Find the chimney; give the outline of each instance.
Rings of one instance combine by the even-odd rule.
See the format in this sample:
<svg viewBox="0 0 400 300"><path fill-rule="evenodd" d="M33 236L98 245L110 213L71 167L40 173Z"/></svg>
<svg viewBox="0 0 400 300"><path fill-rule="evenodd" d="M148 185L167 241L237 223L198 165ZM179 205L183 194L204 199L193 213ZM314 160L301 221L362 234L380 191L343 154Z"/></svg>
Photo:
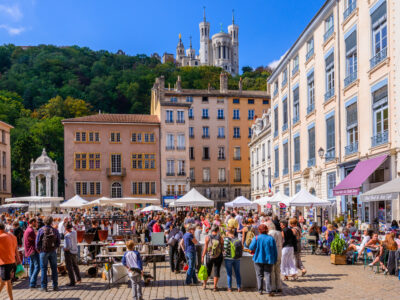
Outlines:
<svg viewBox="0 0 400 300"><path fill-rule="evenodd" d="M181 91L181 77L182 76L178 75L176 83L176 87L174 88L178 91Z"/></svg>
<svg viewBox="0 0 400 300"><path fill-rule="evenodd" d="M227 73L223 72L220 75L220 92L222 93L226 93L228 90L228 77Z"/></svg>
<svg viewBox="0 0 400 300"><path fill-rule="evenodd" d="M242 78L241 76L238 84L239 90L241 93L242 89Z"/></svg>

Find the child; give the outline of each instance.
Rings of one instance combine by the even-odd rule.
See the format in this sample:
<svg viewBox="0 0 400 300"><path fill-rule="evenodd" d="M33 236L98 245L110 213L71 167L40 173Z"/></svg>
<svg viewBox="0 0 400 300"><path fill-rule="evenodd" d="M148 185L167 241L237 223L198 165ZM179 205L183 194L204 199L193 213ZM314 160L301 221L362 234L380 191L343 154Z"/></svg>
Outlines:
<svg viewBox="0 0 400 300"><path fill-rule="evenodd" d="M142 260L138 251L134 251L134 242L130 239L126 244L128 251L124 255L122 259L122 264L128 269L129 277L131 281L132 286L133 298L135 300L142 300L141 278L143 274Z"/></svg>

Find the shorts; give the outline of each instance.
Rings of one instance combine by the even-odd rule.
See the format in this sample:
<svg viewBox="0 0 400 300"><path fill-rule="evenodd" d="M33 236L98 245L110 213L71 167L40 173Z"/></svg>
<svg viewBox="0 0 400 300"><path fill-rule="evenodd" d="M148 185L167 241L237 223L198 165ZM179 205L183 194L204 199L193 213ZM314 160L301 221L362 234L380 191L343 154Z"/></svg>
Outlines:
<svg viewBox="0 0 400 300"><path fill-rule="evenodd" d="M214 266L214 277L220 278L220 271L223 260L223 256L221 255L220 257L214 258L207 258L206 263L206 265L208 276L210 276L213 268Z"/></svg>
<svg viewBox="0 0 400 300"><path fill-rule="evenodd" d="M11 264L0 265L0 277L2 281L8 281L12 279L12 273L15 273L15 263Z"/></svg>

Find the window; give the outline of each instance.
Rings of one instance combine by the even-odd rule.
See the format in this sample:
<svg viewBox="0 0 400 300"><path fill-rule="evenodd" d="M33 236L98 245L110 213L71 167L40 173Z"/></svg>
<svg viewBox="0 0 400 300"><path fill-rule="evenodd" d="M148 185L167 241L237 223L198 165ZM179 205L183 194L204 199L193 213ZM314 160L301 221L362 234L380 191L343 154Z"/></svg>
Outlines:
<svg viewBox="0 0 400 300"><path fill-rule="evenodd" d="M175 186L173 185L167 185L167 195L173 195L174 197L175 193Z"/></svg>
<svg viewBox="0 0 400 300"><path fill-rule="evenodd" d="M240 100L238 99L233 99L233 104L239 104L240 102Z"/></svg>
<svg viewBox="0 0 400 300"><path fill-rule="evenodd" d="M357 106L357 102L354 103L346 107L346 119L347 141L347 145L345 148L345 154L348 155L354 153L358 151L358 125Z"/></svg>
<svg viewBox="0 0 400 300"><path fill-rule="evenodd" d="M389 124L388 115L388 91L387 84L372 93L373 103L373 129L372 146L375 146L389 142L388 141L388 128Z"/></svg>
<svg viewBox="0 0 400 300"><path fill-rule="evenodd" d="M240 118L240 110L238 109L234 109L233 112L233 119L235 120L239 120Z"/></svg>
<svg viewBox="0 0 400 300"><path fill-rule="evenodd" d="M2 139L2 143L5 144L6 144L6 134L5 130L2 130L1 133Z"/></svg>
<svg viewBox="0 0 400 300"><path fill-rule="evenodd" d="M190 108L188 111L188 117L189 119L193 119L194 118L193 109L194 108Z"/></svg>
<svg viewBox="0 0 400 300"><path fill-rule="evenodd" d="M75 170L100 170L100 153L75 153L74 157L75 163L74 161ZM5 153L3 153L3 159L4 161L4 157Z"/></svg>
<svg viewBox="0 0 400 300"><path fill-rule="evenodd" d="M326 70L325 68L326 74L326 86L325 101L331 99L334 95L335 80L334 79L334 52L332 52L325 60L325 64Z"/></svg>
<svg viewBox="0 0 400 300"><path fill-rule="evenodd" d="M92 196L96 196L101 195L101 183L99 182L75 182L75 194L79 195Z"/></svg>
<svg viewBox="0 0 400 300"><path fill-rule="evenodd" d="M178 160L178 174L176 175L180 176L184 176L186 175L185 170L185 160Z"/></svg>
<svg viewBox="0 0 400 300"><path fill-rule="evenodd" d="M203 136L201 137L205 138L209 138L209 127L207 126L203 126L202 128L203 132Z"/></svg>
<svg viewBox="0 0 400 300"><path fill-rule="evenodd" d="M234 127L234 133L233 138L240 138L240 127Z"/></svg>
<svg viewBox="0 0 400 300"><path fill-rule="evenodd" d="M300 181L296 181L295 184L295 193L297 194L301 189L301 182Z"/></svg>
<svg viewBox="0 0 400 300"><path fill-rule="evenodd" d="M241 168L234 168L234 181L236 182L240 182L242 180L241 177Z"/></svg>
<svg viewBox="0 0 400 300"><path fill-rule="evenodd" d="M293 60L293 63L292 76L296 74L299 69L299 57L297 54L296 56Z"/></svg>
<svg viewBox="0 0 400 300"><path fill-rule="evenodd" d="M254 120L255 114L255 113L254 109L250 109L252 110L248 110L248 120Z"/></svg>
<svg viewBox="0 0 400 300"><path fill-rule="evenodd" d="M210 182L210 168L203 168L203 182Z"/></svg>
<svg viewBox="0 0 400 300"><path fill-rule="evenodd" d="M187 96L186 98L186 102L191 103L193 103L193 97L191 96Z"/></svg>
<svg viewBox="0 0 400 300"><path fill-rule="evenodd" d="M286 196L290 196L290 189L289 184L285 184L284 187L284 193Z"/></svg>
<svg viewBox="0 0 400 300"><path fill-rule="evenodd" d="M288 142L286 141L283 145L283 176L287 175L289 170L289 163L288 146Z"/></svg>
<svg viewBox="0 0 400 300"><path fill-rule="evenodd" d="M202 98L202 102L208 102L208 97L207 96L203 96Z"/></svg>
<svg viewBox="0 0 400 300"><path fill-rule="evenodd" d="M89 170L100 170L100 164L101 166L100 159L100 153L90 153L88 154L89 160Z"/></svg>
<svg viewBox="0 0 400 300"><path fill-rule="evenodd" d="M308 75L307 80L307 89L308 99L307 114L309 114L314 111L315 107L315 100L314 81L314 72L310 72L312 73Z"/></svg>
<svg viewBox="0 0 400 300"><path fill-rule="evenodd" d="M167 160L167 176L174 176L175 174L175 161L173 160Z"/></svg>
<svg viewBox="0 0 400 300"><path fill-rule="evenodd" d="M315 128L314 126L308 129L308 167L310 167L314 166L316 162L315 159L315 152L316 154L315 145Z"/></svg>
<svg viewBox="0 0 400 300"><path fill-rule="evenodd" d="M288 127L288 106L287 99L286 96L282 103L283 109L283 113L282 111L283 119L282 132L286 131Z"/></svg>
<svg viewBox="0 0 400 300"><path fill-rule="evenodd" d="M241 190L241 188L235 188L234 191L234 197L237 197L242 195Z"/></svg>
<svg viewBox="0 0 400 300"><path fill-rule="evenodd" d="M326 41L333 35L334 29L334 17L332 13L325 21L325 28L324 41Z"/></svg>
<svg viewBox="0 0 400 300"><path fill-rule="evenodd" d="M293 143L294 143L294 162L293 171L296 172L300 171L300 138L299 136L295 136Z"/></svg>
<svg viewBox="0 0 400 300"><path fill-rule="evenodd" d="M185 111L179 110L177 112L177 123L185 123L184 112Z"/></svg>
<svg viewBox="0 0 400 300"><path fill-rule="evenodd" d="M218 98L217 100L217 104L223 104L224 103L224 99L222 98Z"/></svg>
<svg viewBox="0 0 400 300"><path fill-rule="evenodd" d="M384 1L379 8L375 9L371 16L372 32L373 36L372 37L372 44L373 42L372 49L373 49L372 54L372 58L370 62L371 69L388 57L387 56L387 20L386 1Z"/></svg>
<svg viewBox="0 0 400 300"><path fill-rule="evenodd" d="M300 120L300 116L299 99L299 87L296 87L293 91L293 124L295 124Z"/></svg>
<svg viewBox="0 0 400 300"><path fill-rule="evenodd" d="M7 191L7 179L6 175L3 175L3 183L2 181L3 187L3 191Z"/></svg>
<svg viewBox="0 0 400 300"><path fill-rule="evenodd" d="M202 119L208 119L209 117L209 110L207 109L202 109Z"/></svg>
<svg viewBox="0 0 400 300"><path fill-rule="evenodd" d="M121 142L120 137L120 133L118 132L111 132L110 135L110 142L115 143L119 143Z"/></svg>
<svg viewBox="0 0 400 300"><path fill-rule="evenodd" d="M269 100L265 99L263 99L263 105L268 105L269 104Z"/></svg>
<svg viewBox="0 0 400 300"><path fill-rule="evenodd" d="M345 39L346 55L346 77L344 83L346 88L348 86L357 79L357 31L355 30Z"/></svg>
<svg viewBox="0 0 400 300"><path fill-rule="evenodd" d="M131 159L132 157L132 169L142 169L140 170L147 169L155 169L155 154L143 153L133 153Z"/></svg>
<svg viewBox="0 0 400 300"><path fill-rule="evenodd" d="M225 168L219 168L218 171L218 181L221 182L225 182L226 180L226 173Z"/></svg>
<svg viewBox="0 0 400 300"><path fill-rule="evenodd" d="M271 142L272 141L268 140L267 145L267 151L268 151L267 155L268 161L271 157Z"/></svg>
<svg viewBox="0 0 400 300"><path fill-rule="evenodd" d="M240 160L241 158L241 150L240 146L236 146L235 148L234 146L234 160Z"/></svg>
<svg viewBox="0 0 400 300"><path fill-rule="evenodd" d="M4 150L2 153L2 167L6 167L7 166L7 162L6 153Z"/></svg>
<svg viewBox="0 0 400 300"><path fill-rule="evenodd" d="M346 0L346 9L343 14L343 19L346 20L352 13L355 10L357 2L355 1L357 0Z"/></svg>
<svg viewBox="0 0 400 300"><path fill-rule="evenodd" d="M327 147L326 154L326 160L329 161L333 160L335 157L335 120L333 115L326 120L326 136L327 142L326 149Z"/></svg>
<svg viewBox="0 0 400 300"><path fill-rule="evenodd" d="M274 84L274 89L273 96L276 96L278 92L278 88L279 84L278 81L275 81Z"/></svg>
<svg viewBox="0 0 400 300"><path fill-rule="evenodd" d="M262 151L261 149L262 156L262 160L264 163L266 155L265 150L265 143L263 143L262 146Z"/></svg>
<svg viewBox="0 0 400 300"><path fill-rule="evenodd" d="M155 195L156 193L156 183L154 182L132 182L132 194L135 195Z"/></svg>
<svg viewBox="0 0 400 300"><path fill-rule="evenodd" d="M209 147L203 147L203 160L209 160L210 158Z"/></svg>
<svg viewBox="0 0 400 300"><path fill-rule="evenodd" d="M282 74L282 89L287 83L287 76L288 78L287 74L288 76L287 72L287 68L286 67Z"/></svg>
<svg viewBox="0 0 400 300"><path fill-rule="evenodd" d="M166 110L166 123L172 123L174 122L173 115L173 110Z"/></svg>
<svg viewBox="0 0 400 300"><path fill-rule="evenodd" d="M218 109L218 117L216 118L220 119L224 119L224 110L222 109Z"/></svg>
<svg viewBox="0 0 400 300"><path fill-rule="evenodd" d="M259 165L259 149L257 146L256 151L256 164Z"/></svg>
<svg viewBox="0 0 400 300"><path fill-rule="evenodd" d="M218 138L225 138L225 127L218 127Z"/></svg>
<svg viewBox="0 0 400 300"><path fill-rule="evenodd" d="M185 148L185 134L178 134L177 137L177 150L185 150L186 146Z"/></svg>
<svg viewBox="0 0 400 300"><path fill-rule="evenodd" d="M134 132L132 133L131 134L131 142L134 143L154 143L155 141L155 137L154 133L140 133Z"/></svg>
<svg viewBox="0 0 400 300"><path fill-rule="evenodd" d="M194 156L195 158L194 153L194 147L189 147L189 158L190 160L194 160L195 159Z"/></svg>
<svg viewBox="0 0 400 300"><path fill-rule="evenodd" d="M121 174L122 171L121 166L121 154L112 154L111 157L111 173L114 174Z"/></svg>
<svg viewBox="0 0 400 300"><path fill-rule="evenodd" d="M307 48L306 61L308 61L313 56L314 52L314 38L311 38L307 43Z"/></svg>
<svg viewBox="0 0 400 300"><path fill-rule="evenodd" d="M195 169L194 168L190 168L190 179L191 181L195 181Z"/></svg>
<svg viewBox="0 0 400 300"><path fill-rule="evenodd" d="M279 114L278 113L278 108L277 106L274 110L274 137L277 137L278 135L279 130L278 125L279 127L278 123L279 125L278 118Z"/></svg>
<svg viewBox="0 0 400 300"><path fill-rule="evenodd" d="M275 165L274 168L275 168L275 172L274 177L277 178L279 177L279 149L277 146L274 150Z"/></svg>
<svg viewBox="0 0 400 300"><path fill-rule="evenodd" d="M122 196L122 187L121 183L117 182L115 182L112 184L111 191L111 197L114 198L121 198Z"/></svg>
<svg viewBox="0 0 400 300"><path fill-rule="evenodd" d="M225 147L223 146L219 146L218 149L218 160L225 160Z"/></svg>
<svg viewBox="0 0 400 300"><path fill-rule="evenodd" d="M248 104L254 104L254 99L248 99Z"/></svg>
<svg viewBox="0 0 400 300"><path fill-rule="evenodd" d="M166 136L166 149L169 150L173 150L175 149L174 140L174 134L169 134L169 132Z"/></svg>
<svg viewBox="0 0 400 300"><path fill-rule="evenodd" d="M333 194L333 189L336 185L336 173L334 172L332 172L327 174L327 193L328 199L333 199L335 198Z"/></svg>
<svg viewBox="0 0 400 300"><path fill-rule="evenodd" d="M252 129L250 126L248 129L248 138L251 138L252 134Z"/></svg>

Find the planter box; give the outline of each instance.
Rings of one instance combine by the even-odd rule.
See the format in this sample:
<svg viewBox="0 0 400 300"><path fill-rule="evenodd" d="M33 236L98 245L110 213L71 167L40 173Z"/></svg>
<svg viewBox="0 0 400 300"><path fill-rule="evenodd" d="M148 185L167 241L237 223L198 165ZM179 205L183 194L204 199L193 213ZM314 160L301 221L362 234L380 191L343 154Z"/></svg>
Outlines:
<svg viewBox="0 0 400 300"><path fill-rule="evenodd" d="M346 259L346 255L339 255L331 254L331 263L337 265L345 265L347 264Z"/></svg>

